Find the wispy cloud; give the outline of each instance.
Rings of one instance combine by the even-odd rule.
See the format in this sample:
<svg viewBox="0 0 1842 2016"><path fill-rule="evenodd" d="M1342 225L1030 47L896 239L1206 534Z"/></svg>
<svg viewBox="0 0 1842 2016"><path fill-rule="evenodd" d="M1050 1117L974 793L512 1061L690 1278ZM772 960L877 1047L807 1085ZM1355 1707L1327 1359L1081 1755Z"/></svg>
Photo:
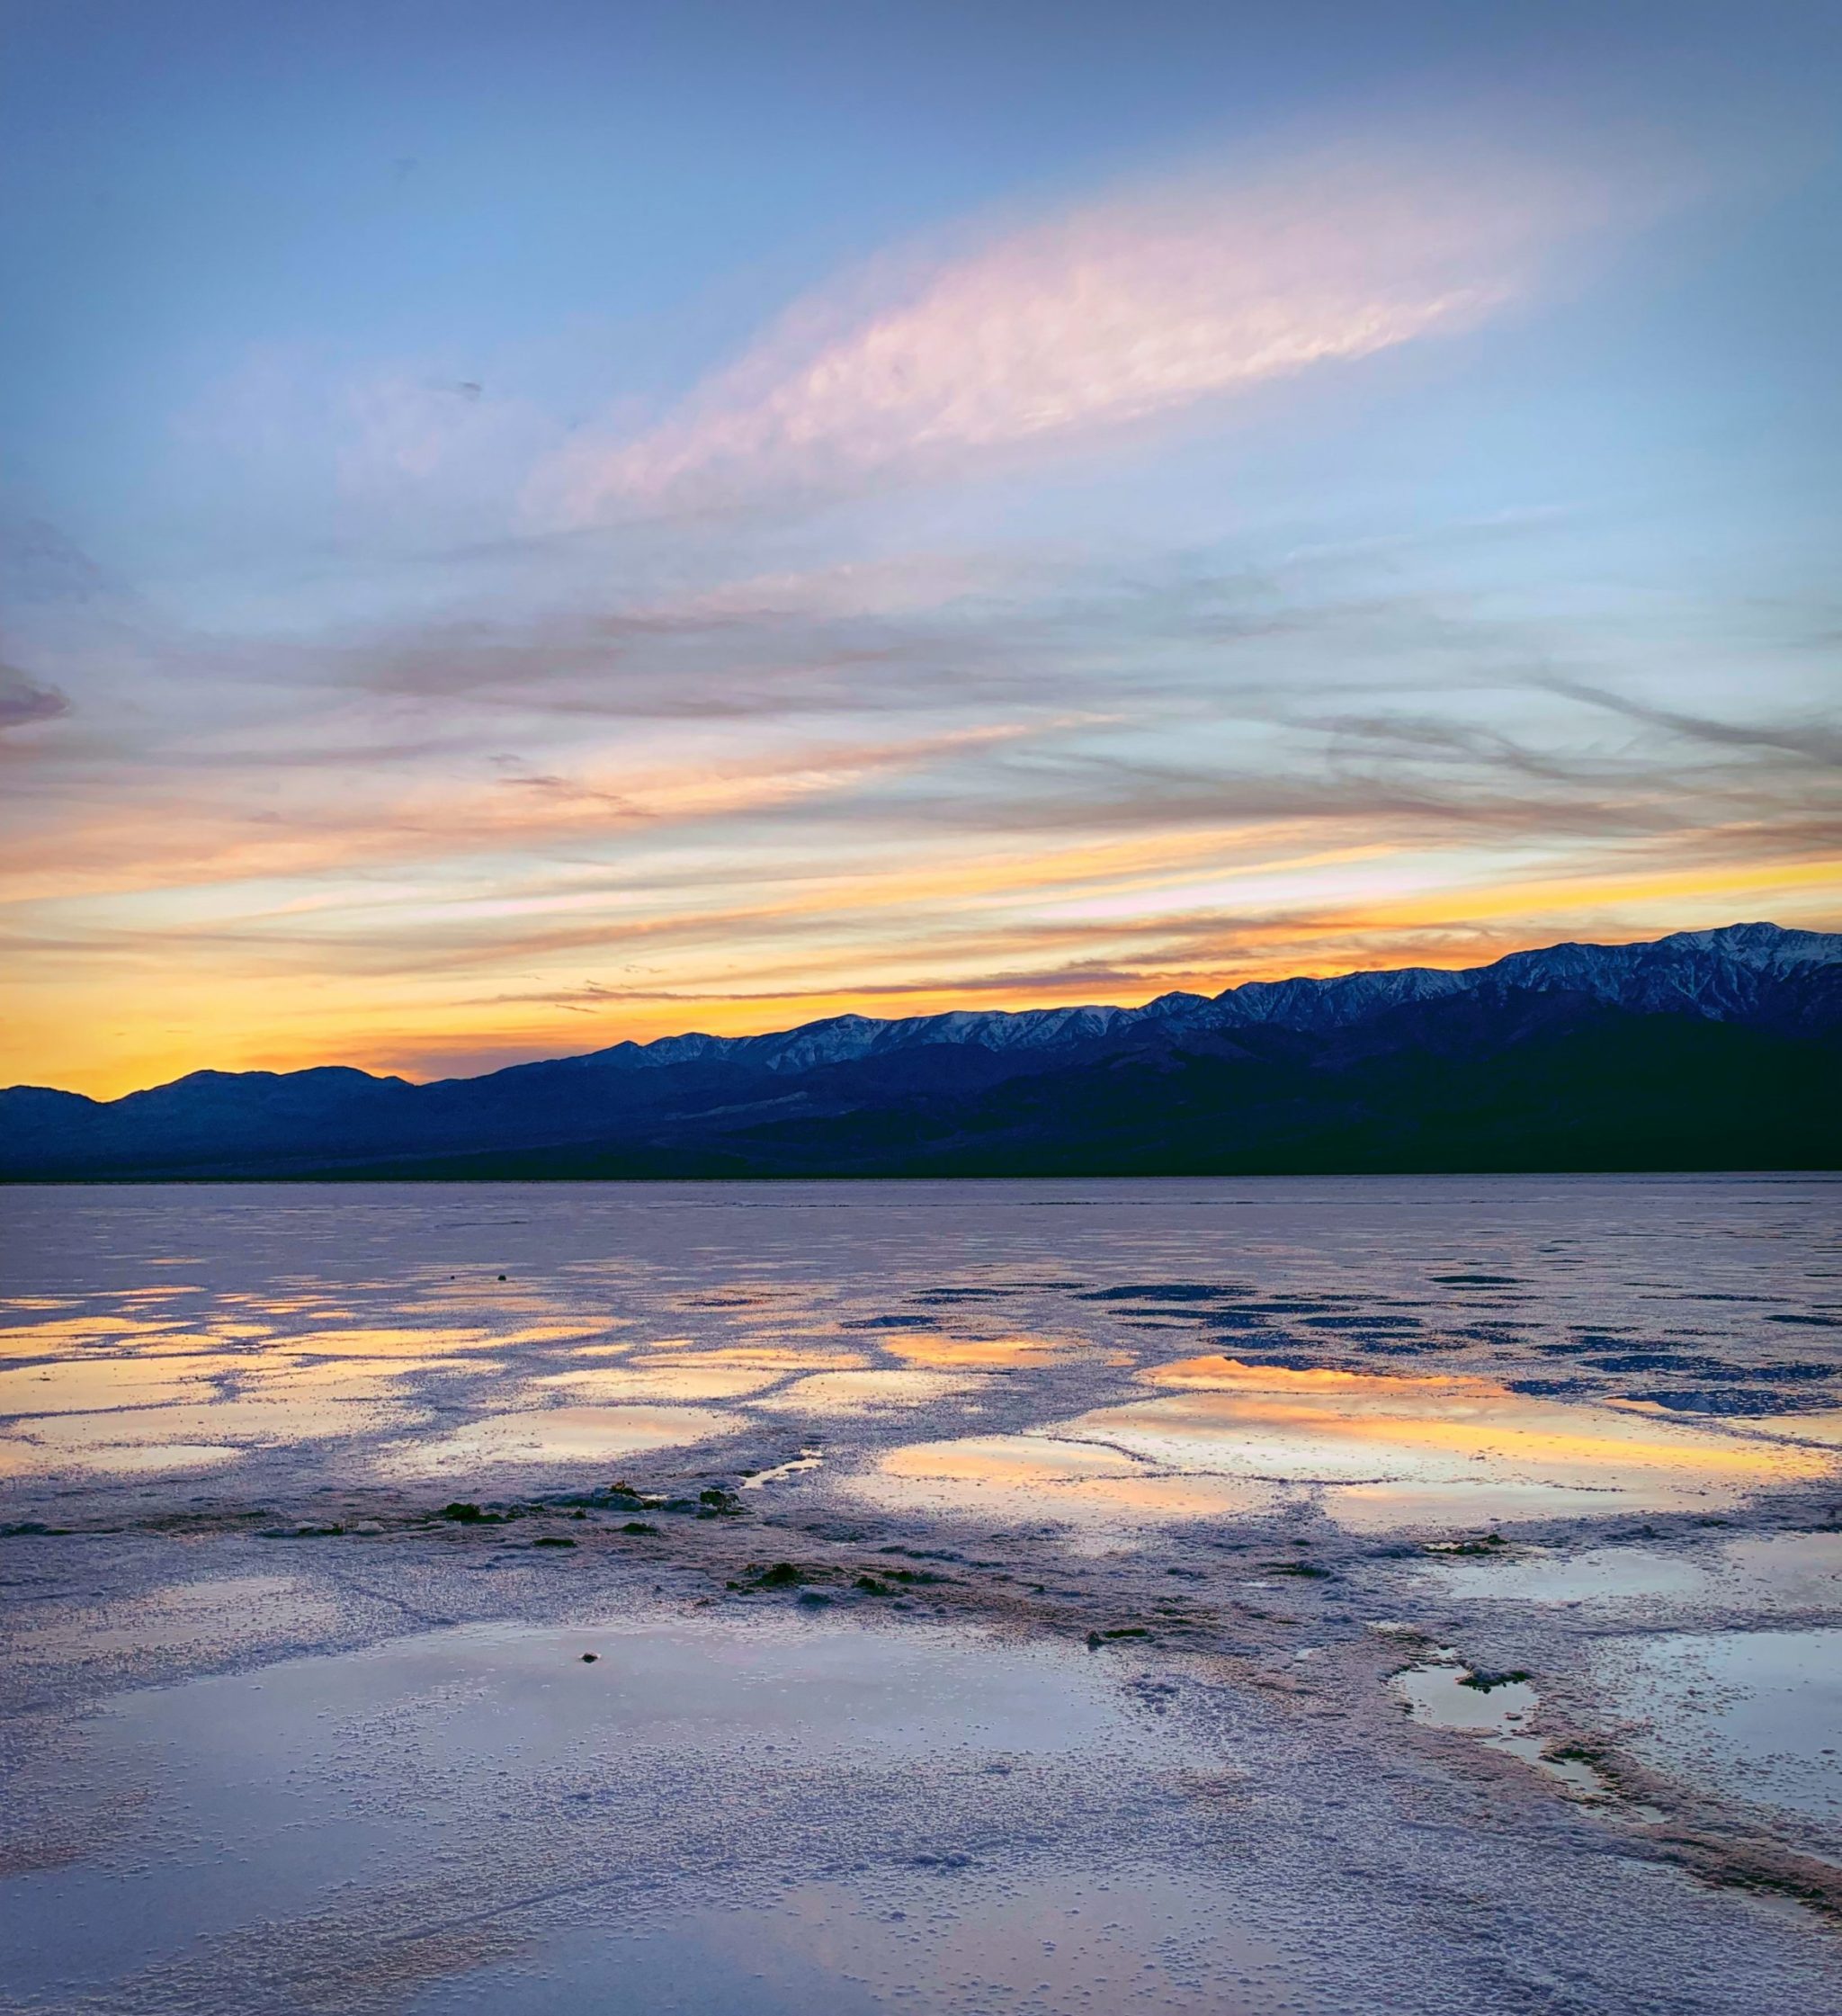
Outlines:
<svg viewBox="0 0 1842 2016"><path fill-rule="evenodd" d="M696 507L771 489L829 488L1149 420L1275 379L1468 327L1519 298L1554 246L1605 226L1622 206L1605 185L1583 174L1465 156L1392 162L1353 151L1265 175L1194 173L1002 232L957 257L892 260L795 306L774 330L648 433L574 444L535 479L532 502L568 524L648 508Z"/></svg>
<svg viewBox="0 0 1842 2016"><path fill-rule="evenodd" d="M55 689L36 682L22 672L0 662L0 730L54 719L69 711L67 697Z"/></svg>
<svg viewBox="0 0 1842 2016"><path fill-rule="evenodd" d="M1681 709L1663 707L1581 681L1551 676L1544 682L1553 692L1615 714L1642 727L1659 729L1692 743L1786 755L1824 768L1842 767L1842 727L1834 712L1793 721L1756 721L1721 720Z"/></svg>
<svg viewBox="0 0 1842 2016"><path fill-rule="evenodd" d="M218 525L199 580L148 578L136 603L41 525L0 570L0 750L9 862L0 892L14 1072L119 1089L201 1064L482 1061L684 1027L766 1028L848 1008L1143 998L1171 986L1424 957L1455 963L1570 931L1620 936L1747 913L1834 918L1837 732L1809 655L1834 618L1828 587L1761 616L1755 580L1696 581L1639 608L1611 577L1625 560L1573 443L1499 470L1490 434L1459 482L1407 497L1421 439L1444 461L1445 381L1407 371L1356 495L1327 465L1325 413L1290 395L1231 452L1196 453L1206 430L1263 389L1445 338L1558 298L1577 254L1655 204L1658 177L1509 158L1473 144L1175 175L887 259L808 299L678 400L563 440L556 379L465 364L278 354L178 427L174 458ZM1464 376L1521 417L1526 345L1494 389L1480 346ZM621 391L613 367L582 379L587 408Z"/></svg>

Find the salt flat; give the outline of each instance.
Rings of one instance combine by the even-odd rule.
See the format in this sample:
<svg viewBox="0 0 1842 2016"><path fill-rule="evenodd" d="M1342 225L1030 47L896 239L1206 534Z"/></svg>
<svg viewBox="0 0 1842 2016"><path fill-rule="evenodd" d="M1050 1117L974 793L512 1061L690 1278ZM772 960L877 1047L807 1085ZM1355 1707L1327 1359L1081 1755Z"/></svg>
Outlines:
<svg viewBox="0 0 1842 2016"><path fill-rule="evenodd" d="M0 1194L0 1564L8 1621L0 1923L7 2007L40 2010L639 2011L1621 2011L1829 2010L1842 1981L1842 1818L1829 1676L1842 1611L1842 1375L1832 1180L1749 1178L18 1189Z"/></svg>

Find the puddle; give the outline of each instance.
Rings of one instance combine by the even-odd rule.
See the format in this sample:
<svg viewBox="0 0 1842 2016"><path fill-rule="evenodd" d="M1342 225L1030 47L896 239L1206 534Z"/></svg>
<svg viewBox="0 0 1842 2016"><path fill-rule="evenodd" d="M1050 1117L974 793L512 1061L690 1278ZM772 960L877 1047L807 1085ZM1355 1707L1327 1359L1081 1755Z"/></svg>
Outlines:
<svg viewBox="0 0 1842 2016"><path fill-rule="evenodd" d="M1469 1527L1542 1517L1684 1510L1730 1503L1765 1486L1835 1476L1835 1460L1824 1452L1668 1421L1631 1410L1568 1403L1519 1393L1480 1375L1409 1376L1260 1366L1225 1357L1182 1360L1147 1375L1151 1383L1181 1388L1165 1397L1099 1410L1060 1426L1060 1434L1107 1441L1167 1468L1319 1485L1326 1512L1359 1532L1414 1526Z"/></svg>
<svg viewBox="0 0 1842 2016"><path fill-rule="evenodd" d="M291 1353L325 1357L392 1357L425 1358L451 1352L513 1345L520 1340L516 1336L480 1330L424 1324L414 1328L353 1328L291 1333L276 1340L279 1347Z"/></svg>
<svg viewBox="0 0 1842 2016"><path fill-rule="evenodd" d="M1028 1435L1010 1435L957 1438L909 1446L889 1453L879 1465L882 1474L894 1477L925 1477L949 1481L1026 1486L1045 1482L1137 1476L1145 1468L1122 1454L1087 1443Z"/></svg>
<svg viewBox="0 0 1842 2016"><path fill-rule="evenodd" d="M759 1489L790 1477L812 1472L822 1466L824 1460L824 1451L819 1447L801 1448L798 1456L782 1463L743 1478L738 1488L742 1490Z"/></svg>
<svg viewBox="0 0 1842 2016"><path fill-rule="evenodd" d="M346 1655L293 1658L251 1671L121 1695L31 1761L6 1818L13 1868L31 1863L34 1828L76 1811L103 1819L81 1858L0 1884L7 1979L22 1998L114 1990L130 2002L154 1967L208 1967L178 1994L151 1976L160 2007L345 2006L324 1981L291 2001L284 1970L308 1957L374 1985L379 1957L426 1935L440 1953L418 1985L427 2010L577 2007L609 2007L608 1979L585 1970L630 1951L648 1911L657 1917L658 1976L614 1998L622 2009L781 2007L731 1975L759 1940L734 1948L702 1918L705 1908L775 1899L760 1922L780 1927L780 1970L851 1984L850 1954L925 1987L924 2009L984 2011L984 1986L1030 1963L1032 1992L1060 1978L1079 2000L1033 2006L1093 2008L1087 1962L1153 1975L1164 1915L1117 1874L1045 1879L1040 1854L1051 1835L1089 1836L1083 1793L1201 1763L1207 1755L1172 1723L1135 1712L1106 1666L1059 1648L1012 1645L919 1627L886 1633L805 1618L446 1628ZM1196 1932L1215 1924L1214 1954L1248 1959L1216 1885L1188 1890ZM1223 1999L1220 1985L1178 2008L1292 2008ZM912 1970L944 1938L943 1978ZM1001 1860L954 1883L1000 1839ZM442 1937L455 1925L486 1928L485 1939Z"/></svg>
<svg viewBox="0 0 1842 2016"><path fill-rule="evenodd" d="M1552 1754L1548 1744L1531 1727L1540 1704L1536 1690L1524 1679L1499 1679L1486 1687L1477 1685L1474 1671L1453 1661L1414 1668L1395 1677L1390 1687L1415 1720L1427 1726L1476 1737L1492 1749L1518 1759L1585 1799L1600 1799L1611 1796L1607 1783L1583 1760Z"/></svg>
<svg viewBox="0 0 1842 2016"><path fill-rule="evenodd" d="M863 1366L867 1362L859 1351L822 1346L752 1345L697 1349L667 1350L656 1345L646 1348L645 1364L695 1366L735 1366L766 1371L789 1371L822 1368L849 1369Z"/></svg>
<svg viewBox="0 0 1842 2016"><path fill-rule="evenodd" d="M143 1363L136 1359L76 1361L50 1368L59 1376L27 1389L58 1404L16 1416L11 1434L0 1438L0 1475L22 1476L64 1473L151 1475L219 1466L255 1448L286 1447L380 1433L399 1433L423 1417L418 1394L405 1390L409 1380L433 1375L478 1376L504 1369L491 1360L411 1358L306 1360L264 1353ZM201 1375L235 1382L231 1393L215 1391ZM171 1380L163 1375L171 1364L183 1368Z"/></svg>
<svg viewBox="0 0 1842 2016"><path fill-rule="evenodd" d="M54 1616L21 1620L9 1633L11 1652L22 1658L52 1654L67 1663L183 1652L208 1659L220 1656L224 1648L268 1644L335 1628L342 1618L338 1605L294 1575L266 1574L234 1576L176 1583L139 1595L114 1599L93 1608L60 1607Z"/></svg>
<svg viewBox="0 0 1842 2016"><path fill-rule="evenodd" d="M872 1470L847 1480L851 1494L886 1510L970 1517L996 1521L1112 1527L1178 1522L1233 1513L1257 1514L1272 1510L1281 1495L1269 1486L1220 1476L1173 1476L1095 1444L1032 1435L961 1438L914 1445L889 1452Z"/></svg>
<svg viewBox="0 0 1842 2016"><path fill-rule="evenodd" d="M265 1357L258 1360L238 1359L231 1369L239 1386L253 1383L259 1395L307 1393L323 1399L350 1398L365 1399L401 1395L406 1382L429 1374L475 1378L503 1374L508 1369L502 1362L474 1357L370 1360L344 1358L322 1360Z"/></svg>
<svg viewBox="0 0 1842 2016"><path fill-rule="evenodd" d="M1690 1554L1631 1546L1594 1548L1570 1557L1539 1551L1427 1563L1422 1572L1453 1599L1589 1607L1595 1608L1700 1607L1718 1603L1780 1609L1842 1608L1842 1533L1769 1534L1734 1540Z"/></svg>
<svg viewBox="0 0 1842 2016"><path fill-rule="evenodd" d="M1493 1482L1482 1478L1421 1484L1391 1483L1339 1487L1322 1492L1323 1510L1348 1530L1366 1535L1419 1529L1450 1531L1560 1519L1599 1519L1635 1510L1661 1511L1706 1505L1707 1493L1626 1492L1613 1485L1590 1487L1519 1482Z"/></svg>
<svg viewBox="0 0 1842 2016"><path fill-rule="evenodd" d="M0 1370L0 1416L34 1417L162 1404L190 1393L200 1397L199 1382L228 1368L226 1358L191 1355L148 1359L133 1357L94 1357Z"/></svg>
<svg viewBox="0 0 1842 2016"><path fill-rule="evenodd" d="M68 1447L8 1436L0 1439L0 1477L47 1476L70 1473L103 1476L176 1474L219 1467L246 1455L244 1448L215 1445L172 1443L120 1444L98 1440Z"/></svg>
<svg viewBox="0 0 1842 2016"><path fill-rule="evenodd" d="M472 1465L539 1465L601 1460L694 1443L738 1431L745 1423L737 1416L692 1406L555 1406L485 1418L440 1439L402 1447L390 1453L381 1466L390 1474L404 1477L443 1474Z"/></svg>
<svg viewBox="0 0 1842 2016"><path fill-rule="evenodd" d="M510 1328L496 1328L487 1331L487 1340L494 1348L509 1349L532 1345L584 1344L606 1339L608 1331L624 1327L621 1322L598 1320L591 1322L555 1322L523 1324Z"/></svg>
<svg viewBox="0 0 1842 2016"><path fill-rule="evenodd" d="M1595 1653L1588 1674L1614 1715L1641 1725L1623 1741L1634 1756L1668 1777L1741 1801L1784 1810L1824 1823L1832 1847L1842 1842L1842 1628L1675 1633L1616 1641Z"/></svg>
<svg viewBox="0 0 1842 2016"><path fill-rule="evenodd" d="M1040 1362L1045 1356L1070 1348L1069 1340L1035 1336L1017 1336L979 1339L952 1338L926 1332L892 1333L878 1338L879 1347L908 1363L932 1367L1010 1368Z"/></svg>
<svg viewBox="0 0 1842 2016"><path fill-rule="evenodd" d="M169 1316L151 1320L135 1316L99 1314L54 1319L0 1329L0 1356L39 1357L75 1346L105 1342L118 1344L126 1339L149 1338L167 1333L176 1326L176 1319Z"/></svg>
<svg viewBox="0 0 1842 2016"><path fill-rule="evenodd" d="M1733 1426L1789 1440L1829 1448L1842 1448L1842 1410L1814 1410L1810 1411L1748 1416L1735 1421Z"/></svg>
<svg viewBox="0 0 1842 2016"><path fill-rule="evenodd" d="M610 1981L618 1981L621 2008L640 2016L873 2016L895 2007L941 2016L986 2016L997 2008L1026 2011L1033 2016L1093 2016L1094 2011L1163 2011L1167 2016L1301 2016L1323 2005L1305 1990L1287 1985L1285 1958L1273 1942L1236 1925L1213 1887L1160 1869L1076 1870L997 1877L982 1870L976 1884L914 1877L854 1887L838 1883L799 1885L766 1904L670 1914L641 1928L560 1931L529 1956L434 1988L410 2003L406 2016L549 2016L559 2007L595 2009Z"/></svg>
<svg viewBox="0 0 1842 2016"><path fill-rule="evenodd" d="M577 1370L542 1376L532 1383L540 1388L567 1391L586 1401L614 1402L656 1400L706 1401L736 1398L759 1393L787 1376L782 1367L764 1369L738 1364L701 1364L689 1360L676 1363L657 1362Z"/></svg>
<svg viewBox="0 0 1842 2016"><path fill-rule="evenodd" d="M1738 1581L1747 1591L1791 1608L1842 1607L1842 1531L1751 1536L1724 1543L1720 1550L1723 1572Z"/></svg>
<svg viewBox="0 0 1842 2016"><path fill-rule="evenodd" d="M68 1452L75 1460L90 1451L186 1442L274 1445L333 1438L394 1428L413 1418L410 1411L374 1398L344 1400L310 1392L303 1396L237 1397L89 1414L61 1414L32 1421L19 1430L23 1438L49 1449Z"/></svg>
<svg viewBox="0 0 1842 2016"><path fill-rule="evenodd" d="M957 1376L935 1371L866 1369L813 1374L797 1380L756 1405L781 1411L835 1414L849 1414L909 1407L979 1391L981 1382L977 1376Z"/></svg>

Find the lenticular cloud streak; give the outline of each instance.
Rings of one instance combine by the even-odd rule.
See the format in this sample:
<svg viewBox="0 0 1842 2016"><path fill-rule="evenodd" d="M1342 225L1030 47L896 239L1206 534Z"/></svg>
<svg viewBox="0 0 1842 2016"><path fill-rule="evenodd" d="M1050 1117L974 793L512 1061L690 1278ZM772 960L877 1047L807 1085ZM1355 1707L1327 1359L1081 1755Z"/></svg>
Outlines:
<svg viewBox="0 0 1842 2016"><path fill-rule="evenodd" d="M1580 179L1468 166L1407 173L1341 163L1263 184L1197 176L1077 209L996 237L958 258L890 265L839 293L803 301L735 365L707 381L675 413L635 439L582 444L557 461L540 485L546 507L578 524L628 507L693 506L953 466L985 453L1141 422L1310 368L1470 327L1525 291L1550 248L1601 221L1607 206Z"/></svg>

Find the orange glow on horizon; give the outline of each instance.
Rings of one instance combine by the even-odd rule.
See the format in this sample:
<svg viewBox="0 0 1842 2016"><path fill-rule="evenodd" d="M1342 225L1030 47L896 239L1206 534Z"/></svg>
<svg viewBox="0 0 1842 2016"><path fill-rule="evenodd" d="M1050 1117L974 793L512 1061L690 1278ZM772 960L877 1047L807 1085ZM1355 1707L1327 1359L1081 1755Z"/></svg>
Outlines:
<svg viewBox="0 0 1842 2016"><path fill-rule="evenodd" d="M752 881L700 853L648 883L567 865L523 892L452 863L434 877L399 865L386 880L322 872L302 883L160 883L104 900L14 902L12 1010L0 1054L0 1081L48 1083L107 1098L200 1069L286 1071L333 1062L424 1080L685 1032L749 1035L846 1013L885 1017L1100 1002L1132 1006L1171 990L1212 994L1240 982L1410 964L1455 970L1569 937L1625 942L1756 917L1824 928L1841 921L1842 855L1773 848L1742 828L1526 861L1300 820L1065 838L1023 834L973 847L961 835L842 858L806 845L764 858Z"/></svg>

